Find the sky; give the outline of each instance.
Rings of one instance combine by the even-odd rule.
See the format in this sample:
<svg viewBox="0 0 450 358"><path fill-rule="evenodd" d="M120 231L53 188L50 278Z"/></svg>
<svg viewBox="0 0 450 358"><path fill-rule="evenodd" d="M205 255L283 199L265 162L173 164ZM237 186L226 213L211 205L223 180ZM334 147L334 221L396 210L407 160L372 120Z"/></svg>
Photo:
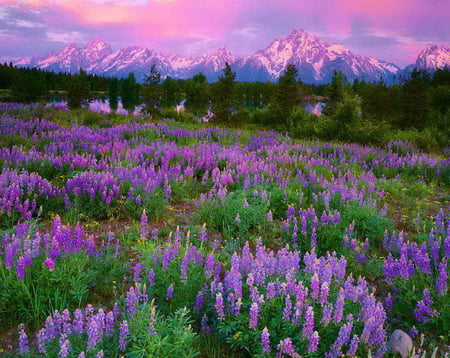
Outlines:
<svg viewBox="0 0 450 358"><path fill-rule="evenodd" d="M450 45L450 0L122 0L0 0L0 57L24 57L36 54L43 55L51 51L58 51L67 44L75 43L82 47L93 38L100 38L109 43L113 50L135 45L146 47L166 54L175 53L182 55L198 55L211 52L220 47L227 47L235 55L250 55L266 47L274 38L284 38L294 29L303 29L325 41L335 42L344 45L356 54L371 56L392 62L402 67L414 62L420 50L432 45Z"/></svg>

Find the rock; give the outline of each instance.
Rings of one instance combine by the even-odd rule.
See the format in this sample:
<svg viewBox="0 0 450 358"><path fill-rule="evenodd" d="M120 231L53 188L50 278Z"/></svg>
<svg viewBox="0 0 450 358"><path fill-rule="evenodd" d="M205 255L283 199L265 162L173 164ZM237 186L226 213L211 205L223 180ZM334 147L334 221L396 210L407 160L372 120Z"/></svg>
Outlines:
<svg viewBox="0 0 450 358"><path fill-rule="evenodd" d="M396 329L389 338L387 345L388 351L392 353L399 353L402 358L407 358L413 347L413 343L411 337L405 332L399 329Z"/></svg>

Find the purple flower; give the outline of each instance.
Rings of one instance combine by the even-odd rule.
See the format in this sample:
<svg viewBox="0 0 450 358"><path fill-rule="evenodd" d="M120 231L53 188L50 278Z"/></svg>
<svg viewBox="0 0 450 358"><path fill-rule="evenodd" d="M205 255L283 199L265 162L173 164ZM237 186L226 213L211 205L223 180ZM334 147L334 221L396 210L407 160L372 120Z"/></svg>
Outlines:
<svg viewBox="0 0 450 358"><path fill-rule="evenodd" d="M58 356L62 358L64 358L68 356L70 352L70 343L68 339L65 339L60 346L60 350Z"/></svg>
<svg viewBox="0 0 450 358"><path fill-rule="evenodd" d="M323 282L321 286L319 303L322 304L326 303L328 300L329 291L329 287L327 282Z"/></svg>
<svg viewBox="0 0 450 358"><path fill-rule="evenodd" d="M37 334L37 340L38 352L42 354L46 354L47 353L45 345L46 345L47 341L46 333L45 328L43 328L39 330Z"/></svg>
<svg viewBox="0 0 450 358"><path fill-rule="evenodd" d="M19 354L22 356L28 354L30 350L29 348L28 337L26 333L22 327L19 332Z"/></svg>
<svg viewBox="0 0 450 358"><path fill-rule="evenodd" d="M210 334L211 333L211 329L208 324L208 317L205 315L203 315L201 321L201 327L202 331L206 334Z"/></svg>
<svg viewBox="0 0 450 358"><path fill-rule="evenodd" d="M47 257L43 262L43 263L50 271L55 269L55 263L53 259L49 257Z"/></svg>
<svg viewBox="0 0 450 358"><path fill-rule="evenodd" d="M311 293L310 295L312 299L316 300L319 298L320 290L320 286L319 277L317 273L318 272L315 272L312 277L311 280Z"/></svg>
<svg viewBox="0 0 450 358"><path fill-rule="evenodd" d="M128 323L125 319L120 325L119 330L119 335L118 350L125 351L127 344L127 339L129 334L129 330Z"/></svg>
<svg viewBox="0 0 450 358"><path fill-rule="evenodd" d="M308 307L305 313L305 320L303 326L302 332L302 336L306 339L312 334L314 327L314 312L312 306L308 306Z"/></svg>
<svg viewBox="0 0 450 358"><path fill-rule="evenodd" d="M262 332L261 337L261 342L262 352L265 353L269 353L271 352L270 343L270 335L267 327L265 327Z"/></svg>
<svg viewBox="0 0 450 358"><path fill-rule="evenodd" d="M277 349L280 354L286 354L291 357L295 357L294 356L296 353L295 349L292 342L290 338L287 338L283 340L277 345Z"/></svg>
<svg viewBox="0 0 450 358"><path fill-rule="evenodd" d="M257 327L258 323L259 310L260 310L257 302L253 302L250 308L249 313L250 316L249 321L249 328L253 328Z"/></svg>
<svg viewBox="0 0 450 358"><path fill-rule="evenodd" d="M224 310L224 304L222 295L219 291L219 293L216 293L215 306L216 311L220 321L221 320L222 320L225 315Z"/></svg>
<svg viewBox="0 0 450 358"><path fill-rule="evenodd" d="M308 347L307 349L308 353L316 352L317 350L320 338L318 332L316 331L315 330L309 338L309 342Z"/></svg>
<svg viewBox="0 0 450 358"><path fill-rule="evenodd" d="M149 232L148 222L148 218L145 209L144 209L141 216L140 223L140 239L142 240L146 240L148 236Z"/></svg>
<svg viewBox="0 0 450 358"><path fill-rule="evenodd" d="M156 310L154 306L152 304L150 311L149 326L148 324L147 332L149 336L153 336L157 335L157 332L155 327L156 321Z"/></svg>
<svg viewBox="0 0 450 358"><path fill-rule="evenodd" d="M438 274L435 287L438 294L442 296L446 294L448 289L448 277L447 262L446 258L443 258L441 262L439 263L438 268Z"/></svg>
<svg viewBox="0 0 450 358"><path fill-rule="evenodd" d="M155 280L155 271L152 269L151 268L148 272L148 276L149 286L151 287L155 285L154 278Z"/></svg>
<svg viewBox="0 0 450 358"><path fill-rule="evenodd" d="M347 352L350 357L352 357L356 356L360 340L359 336L357 335L353 335L353 337L350 343L349 347L348 352Z"/></svg>
<svg viewBox="0 0 450 358"><path fill-rule="evenodd" d="M202 309L204 303L203 290L200 290L197 295L196 298L195 304L194 306L194 310L199 311Z"/></svg>
<svg viewBox="0 0 450 358"><path fill-rule="evenodd" d="M168 288L167 287L166 298L167 300L171 298L173 298L174 294L174 284L172 284L174 283L170 284Z"/></svg>

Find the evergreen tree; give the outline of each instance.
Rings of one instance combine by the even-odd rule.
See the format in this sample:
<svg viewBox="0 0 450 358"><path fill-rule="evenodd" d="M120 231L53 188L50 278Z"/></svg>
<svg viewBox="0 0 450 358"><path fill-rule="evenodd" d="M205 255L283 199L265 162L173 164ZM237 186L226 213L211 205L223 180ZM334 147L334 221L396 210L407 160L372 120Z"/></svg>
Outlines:
<svg viewBox="0 0 450 358"><path fill-rule="evenodd" d="M301 86L296 79L298 72L296 66L292 64L288 64L282 76L279 77L278 83L275 87L275 91L271 107L272 116L276 127L283 128L286 126L289 117L300 103L302 99Z"/></svg>
<svg viewBox="0 0 450 358"><path fill-rule="evenodd" d="M201 73L195 75L192 79L188 79L186 82L186 87L185 91L186 95L186 108L190 111L195 115L202 116L206 114L208 107L210 96L209 86L206 77Z"/></svg>
<svg viewBox="0 0 450 358"><path fill-rule="evenodd" d="M133 73L129 73L128 77L123 80L121 88L121 96L123 108L131 114L134 112L136 106L139 104L140 98L139 94L140 90L140 85L136 83L135 77Z"/></svg>
<svg viewBox="0 0 450 358"><path fill-rule="evenodd" d="M161 75L156 68L156 64L152 64L148 75L145 76L144 81L144 85L142 89L142 93L143 103L142 111L145 115L153 118L160 114L161 96L161 88L160 83Z"/></svg>
<svg viewBox="0 0 450 358"><path fill-rule="evenodd" d="M216 121L223 121L228 122L231 120L233 113L237 108L236 87L235 76L236 78L236 73L232 71L231 67L227 62L223 70L224 74L219 77L219 81L214 84L213 90L213 94L212 111L214 113Z"/></svg>
<svg viewBox="0 0 450 358"><path fill-rule="evenodd" d="M81 67L79 74L70 76L67 82L67 105L70 110L82 108L87 108L91 102L90 91L90 85L87 74Z"/></svg>
<svg viewBox="0 0 450 358"><path fill-rule="evenodd" d="M109 104L111 111L115 112L117 110L118 106L119 85L119 80L115 77L110 80L109 84L108 93Z"/></svg>
<svg viewBox="0 0 450 358"><path fill-rule="evenodd" d="M327 87L326 94L328 99L327 103L322 112L322 114L332 117L336 112L338 102L339 104L343 100L345 91L344 88L344 78L343 73L335 71L333 75L332 79L330 83Z"/></svg>
<svg viewBox="0 0 450 358"><path fill-rule="evenodd" d="M402 86L400 109L400 118L398 125L402 128L415 127L413 128L421 129L425 127L428 113L429 113L431 102L430 94L428 90L431 81L429 73L425 71L414 69L409 76L404 82Z"/></svg>
<svg viewBox="0 0 450 358"><path fill-rule="evenodd" d="M179 86L176 80L172 79L169 75L161 84L161 103L162 107L173 107L179 103L181 99L180 100Z"/></svg>
<svg viewBox="0 0 450 358"><path fill-rule="evenodd" d="M44 100L43 97L48 96L48 91L46 87L44 82L41 77L41 72L36 69L28 70L19 69L15 71L13 76L14 80L12 84L11 93L12 96L15 101L25 103L29 103L36 102L40 100Z"/></svg>

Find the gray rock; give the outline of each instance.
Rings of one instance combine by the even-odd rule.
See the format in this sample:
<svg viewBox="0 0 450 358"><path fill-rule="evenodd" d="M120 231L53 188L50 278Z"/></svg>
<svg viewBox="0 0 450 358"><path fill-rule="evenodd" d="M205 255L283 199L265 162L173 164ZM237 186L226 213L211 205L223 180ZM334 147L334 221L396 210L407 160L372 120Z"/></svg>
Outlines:
<svg viewBox="0 0 450 358"><path fill-rule="evenodd" d="M405 332L399 329L396 329L389 338L387 345L388 351L392 353L399 353L402 358L407 358L412 350L413 348L413 343L411 337Z"/></svg>

